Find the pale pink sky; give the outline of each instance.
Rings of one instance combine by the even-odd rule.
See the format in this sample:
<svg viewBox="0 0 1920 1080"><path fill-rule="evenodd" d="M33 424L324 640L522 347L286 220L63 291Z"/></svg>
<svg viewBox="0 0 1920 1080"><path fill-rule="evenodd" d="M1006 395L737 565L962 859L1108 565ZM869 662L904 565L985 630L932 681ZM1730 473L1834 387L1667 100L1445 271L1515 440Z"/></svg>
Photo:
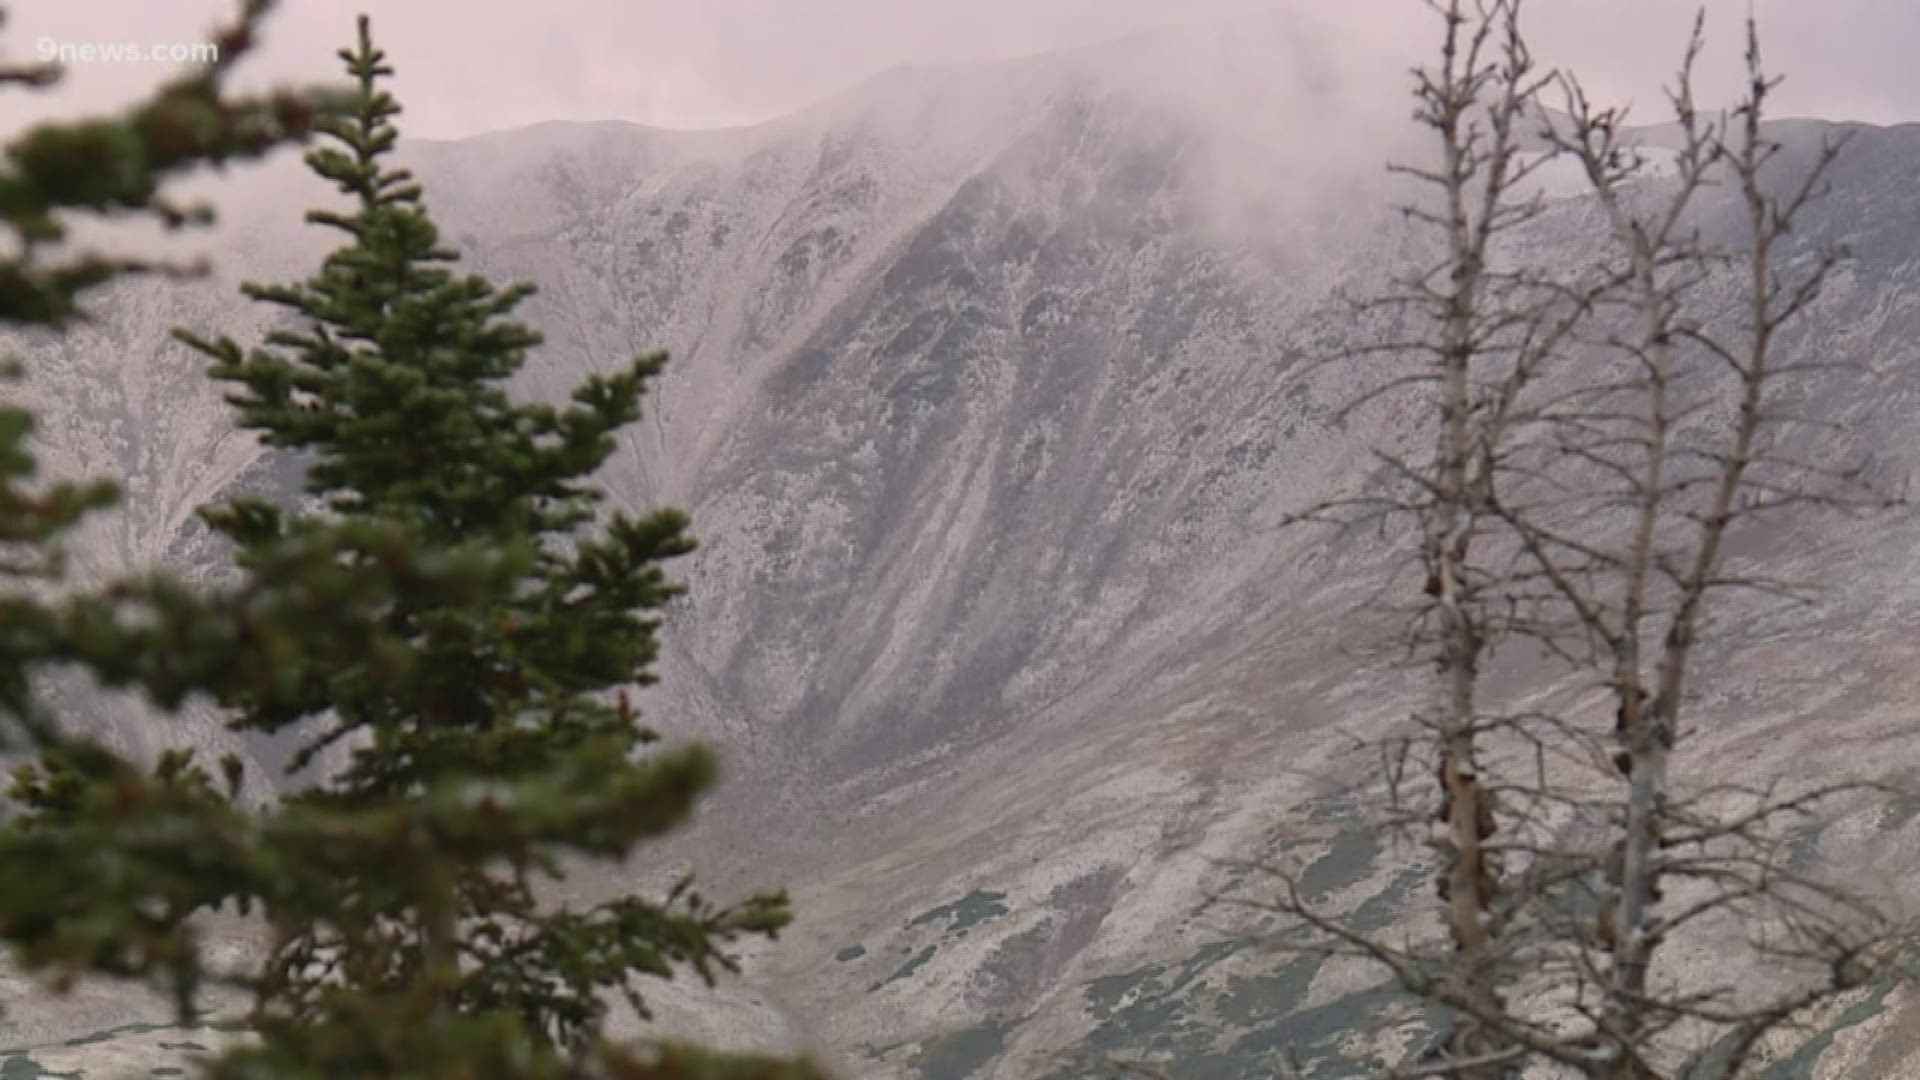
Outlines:
<svg viewBox="0 0 1920 1080"><path fill-rule="evenodd" d="M1147 27L1219 19L1301 1L1334 30L1331 46L1401 47L1433 26L1416 0L284 0L245 79L249 83L334 77L333 49L349 38L355 12L366 9L398 66L408 135L450 137L551 119L617 118L676 127L718 126L766 119L818 100L895 64L1011 56L1107 38ZM1737 57L1740 22L1751 3L1762 19L1772 67L1790 77L1779 112L1884 122L1920 118L1920 0L1707 0L1716 45L1708 84L1725 88ZM1575 66L1592 85L1653 105L1694 7L1683 0L1533 0L1528 11L1542 58ZM42 39L59 44L192 42L230 5L229 0L16 0L0 46L11 59L32 58ZM96 63L76 69L60 110L126 97L164 74L158 63ZM15 107L0 127L11 127L27 114Z"/></svg>

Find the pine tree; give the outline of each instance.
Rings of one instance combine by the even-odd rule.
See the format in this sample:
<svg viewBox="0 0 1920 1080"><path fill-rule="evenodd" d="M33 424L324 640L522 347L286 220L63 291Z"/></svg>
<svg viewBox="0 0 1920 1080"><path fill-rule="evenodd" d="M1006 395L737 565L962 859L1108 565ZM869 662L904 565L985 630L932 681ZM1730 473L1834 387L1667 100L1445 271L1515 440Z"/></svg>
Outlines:
<svg viewBox="0 0 1920 1080"><path fill-rule="evenodd" d="M285 656L338 664L395 652L380 616L399 594L450 600L506 591L523 571L511 552L472 550L418 556L397 529L358 521L291 531L280 545L251 552L247 582L227 590L198 591L158 572L125 579L93 592L78 592L63 576L65 544L80 521L115 504L118 486L111 479L40 481L32 441L36 417L15 402L0 399L0 758L28 761L0 801L0 938L12 961L60 989L89 974L141 979L172 992L183 1015L191 1013L204 972L191 917L222 902L298 888L295 875L275 873L275 856L325 838L308 821L255 819L233 804L241 779L237 761L222 761L219 781L185 752L168 753L149 769L68 732L34 698L35 676L55 664L80 668L105 686L141 689L164 710L197 692L267 710L295 710L305 698L297 681L283 678ZM162 192L168 181L193 169L253 159L309 136L316 120L352 102L340 94L306 89L235 98L223 90L231 70L254 46L271 0L243 0L237 19L209 36L218 57L183 74L122 114L31 125L0 152L0 328L58 332L87 316L86 296L128 275L195 276L202 267L66 249L75 219L146 217L174 230L209 224L211 207L175 205ZM61 82L56 64L0 64L0 91L48 91ZM29 377L20 364L0 356L0 388ZM369 555L350 573L342 555Z"/></svg>
<svg viewBox="0 0 1920 1080"><path fill-rule="evenodd" d="M306 709L245 709L236 727L301 735L294 770L337 743L352 746L347 766L320 785L289 800L289 811L321 817L389 816L421 840L334 864L326 887L270 914L282 933L257 989L258 1019L307 1066L332 1052L312 1034L365 1020L364 1005L519 1026L536 1050L576 1059L597 1044L608 991L619 991L645 1016L639 981L688 965L705 977L730 963L721 946L741 934L774 934L788 919L784 894L759 895L736 907L713 907L684 882L662 903L626 896L577 911L543 904L540 886L582 859L617 867L640 842L680 824L716 776L713 755L699 746L638 754L657 737L639 723L626 687L652 683L660 610L676 592L661 564L692 549L682 513L602 514L593 476L615 448L614 433L638 418L644 386L665 358L647 354L616 376L589 378L565 408L515 401L502 388L540 338L510 316L531 287L496 289L481 277L456 273L408 172L388 165L399 107L382 85L390 70L361 19L358 47L341 53L358 91L351 114L319 122L330 144L308 153L308 165L349 199L349 209L307 215L348 238L306 282L246 288L249 297L288 310L296 323L251 349L182 332L180 338L213 358L212 375L233 384L242 424L270 446L302 452L310 462L308 490L325 508L311 519L404 529L416 552L490 550L521 553L528 567L513 589L479 604L401 598L383 624L402 647L382 669L305 663ZM242 553L276 550L295 523L264 503L244 500L204 515ZM364 1057L335 1075L372 1067Z"/></svg>
<svg viewBox="0 0 1920 1080"><path fill-rule="evenodd" d="M805 1068L668 1046L635 1055L603 1045L598 993L685 962L705 974L726 963L718 947L738 932L772 932L786 917L778 895L718 911L684 890L661 906L627 898L579 912L541 908L532 883L570 858L618 859L683 817L713 774L713 758L698 748L634 759L649 738L616 688L645 680L660 606L672 592L656 564L688 549L679 515L597 518L589 475L606 455L610 432L633 418L656 357L584 387L566 411L512 404L498 388L536 338L504 317L525 293L452 276L405 176L378 167L394 140L380 59L364 35L349 59L360 85L346 97L310 92L234 100L220 93L225 73L251 46L267 0L245 0L240 20L216 37L221 56L120 118L36 126L0 157L0 223L15 241L0 257L0 326L60 327L81 314L81 294L126 273L185 271L102 255L56 261L62 214L145 212L174 227L210 221L210 210L172 207L159 194L167 177L198 164L256 156L322 127L339 145L310 159L358 200L358 213L330 219L354 239L306 285L257 293L304 315L307 326L243 355L230 342L198 342L217 355L216 373L239 384L245 423L275 445L307 447L328 512L292 517L244 500L205 514L235 545L240 583L207 592L152 573L86 595L60 592L60 541L83 516L113 503L111 482L36 485L27 412L0 403L0 753L36 752L0 806L0 944L58 989L87 974L141 978L175 992L183 1018L195 1014L204 971L193 916L226 906L264 917L280 946L255 979L259 1039L208 1064L211 1076L234 1078L802 1077ZM146 768L63 732L33 701L33 673L54 663L77 664L106 685L142 688L162 709L202 692L232 710L240 727L356 742L350 768L325 786L262 808L244 806L239 762L206 767L181 750ZM52 69L0 67L0 87L52 85Z"/></svg>

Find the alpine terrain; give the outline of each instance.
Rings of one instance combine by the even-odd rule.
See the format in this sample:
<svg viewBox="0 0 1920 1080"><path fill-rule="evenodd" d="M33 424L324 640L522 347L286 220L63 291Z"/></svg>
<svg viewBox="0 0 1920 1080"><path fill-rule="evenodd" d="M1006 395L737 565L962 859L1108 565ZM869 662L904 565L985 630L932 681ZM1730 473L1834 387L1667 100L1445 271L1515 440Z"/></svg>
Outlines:
<svg viewBox="0 0 1920 1080"><path fill-rule="evenodd" d="M545 335L527 389L555 394L655 346L673 355L641 425L605 475L619 505L685 507L701 544L664 633L663 680L641 703L667 736L712 739L729 766L718 802L678 844L726 870L708 892L791 885L798 921L733 984L660 1000L657 1023L752 1046L808 1048L844 1077L1003 1080L1093 1075L1107 1057L1156 1062L1172 1077L1268 1077L1289 1045L1317 1077L1355 1076L1369 1053L1388 998L1379 972L1289 952L1258 913L1230 901L1260 893L1238 862L1290 851L1315 899L1381 927L1430 886L1430 870L1359 823L1354 793L1374 765L1353 743L1404 717L1411 697L1357 659L1379 589L1388 538L1281 527L1286 515L1378 468L1370 450L1408 437L1389 411L1341 412L1359 386L1350 368L1316 362L1371 332L1337 300L1378 288L1409 242L1384 165L1409 137L1399 72L1332 72L1283 34L1242 30L1138 39L1015 62L894 70L831 102L754 128L680 133L619 123L560 123L402 148L449 239L476 270L540 287L522 311ZM95 301L96 323L21 347L50 473L125 476L126 503L87 534L86 574L159 564L214 574L225 556L191 511L235 487L298 499L301 463L246 439L172 326L250 336L264 317L236 283L302 274L328 239L298 218L320 196L289 168L256 174L223 225L210 279L123 283ZM1920 742L1905 736L1920 695L1914 533L1896 520L1819 519L1749 544L1737 557L1819 586L1823 606L1744 618L1714 643L1728 664L1698 705L1714 722L1688 746L1714 775L1904 780L1920 771ZM1920 129L1800 122L1780 129L1800 155L1845 127L1850 138L1807 242L1846 242L1852 253L1792 345L1862 365L1805 402L1893 467L1919 465ZM84 999L11 1006L0 1032L0 1072L139 1059L204 1037L137 1026L151 1017L101 990ZM1780 1077L1920 1074L1915 1003L1899 993L1852 1000ZM1920 802L1875 802L1800 838L1806 853L1878 894L1920 881ZM183 740L275 762L283 748L225 733L210 709L158 720L137 703L67 683L55 688L74 719L146 751ZM1599 228L1594 207L1567 196L1527 229L1533 255L1577 262ZM1549 673L1529 693L1562 693Z"/></svg>

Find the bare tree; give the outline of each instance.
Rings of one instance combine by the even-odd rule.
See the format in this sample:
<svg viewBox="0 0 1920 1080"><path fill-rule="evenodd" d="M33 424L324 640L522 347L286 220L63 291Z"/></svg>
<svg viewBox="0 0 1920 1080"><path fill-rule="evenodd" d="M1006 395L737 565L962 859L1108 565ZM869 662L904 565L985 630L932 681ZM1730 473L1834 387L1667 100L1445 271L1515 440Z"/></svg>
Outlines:
<svg viewBox="0 0 1920 1080"><path fill-rule="evenodd" d="M1495 1021L1507 1014L1509 906L1501 856L1499 792L1483 777L1484 746L1493 732L1480 699L1482 669L1502 638L1517 629L1507 572L1512 554L1491 498L1493 478L1515 434L1526 427L1521 406L1529 386L1585 306L1578 293L1498 264L1500 242L1538 216L1542 201L1526 194L1541 159L1525 146L1547 78L1539 72L1520 32L1518 2L1503 1L1430 3L1445 23L1439 63L1416 73L1416 119L1435 137L1432 161L1393 168L1423 194L1402 208L1407 223L1429 237L1426 252L1386 295L1362 301L1363 312L1398 329L1388 340L1343 353L1339 360L1390 360L1383 380L1351 405L1349 411L1389 400L1411 405L1432 420L1432 447L1418 456L1380 449L1384 481L1373 491L1316 506L1299 519L1410 529L1416 536L1421 596L1406 609L1406 655L1434 671L1433 704L1415 715L1418 734L1387 747L1391 826L1419 832L1440 861L1435 881L1449 945L1438 955L1389 950L1366 940L1347 943L1392 967L1408 990L1453 1004L1459 1017L1444 1054L1468 1080L1505 1075L1522 1050ZM1433 776L1437 810L1403 800L1402 783L1415 770Z"/></svg>
<svg viewBox="0 0 1920 1080"><path fill-rule="evenodd" d="M1383 453L1385 484L1300 515L1307 520L1408 525L1424 585L1405 626L1407 653L1434 671L1435 705L1415 715L1414 734L1387 743L1385 824L1416 833L1437 856L1444 942L1401 943L1353 929L1304 901L1283 866L1279 899L1255 903L1300 919L1318 932L1316 948L1380 963L1411 997L1444 1008L1454 1023L1427 1055L1388 1074L1486 1079L1535 1072L1609 1080L1743 1074L1766 1036L1818 1005L1887 974L1889 928L1867 904L1794 868L1781 856L1780 830L1859 784L1788 793L1675 774L1688 697L1709 615L1750 595L1803 599L1791 585L1729 564L1729 539L1781 512L1843 512L1890 505L1859 464L1835 465L1806 434L1821 423L1788 407L1807 379L1831 373L1834 362L1786 354L1781 336L1814 302L1841 253L1810 248L1794 235L1840 150L1828 143L1794 176L1781 176L1785 148L1764 121L1772 80L1749 21L1746 94L1728 115L1708 119L1695 106L1692 74L1704 40L1698 21L1670 96L1672 131L1659 173L1618 110L1596 107L1572 76L1538 74L1521 33L1519 0L1439 0L1444 32L1437 64L1416 74L1417 117L1435 138L1435 164L1397 169L1422 189L1404 215L1431 235L1433 256L1367 306L1399 328L1388 341L1341 356L1388 361L1360 406L1389 401L1423 419L1435 436L1430 455ZM1747 927L1751 947L1774 961L1780 986L1684 985L1660 972L1676 936ZM1497 710L1485 684L1491 667L1522 657L1549 658L1586 681L1611 707ZM1549 213L1589 215L1600 239L1590 265L1528 266L1518 236ZM1582 198L1550 204L1530 181L1549 162L1571 167L1583 181ZM1709 318L1707 299L1730 296L1737 317Z"/></svg>

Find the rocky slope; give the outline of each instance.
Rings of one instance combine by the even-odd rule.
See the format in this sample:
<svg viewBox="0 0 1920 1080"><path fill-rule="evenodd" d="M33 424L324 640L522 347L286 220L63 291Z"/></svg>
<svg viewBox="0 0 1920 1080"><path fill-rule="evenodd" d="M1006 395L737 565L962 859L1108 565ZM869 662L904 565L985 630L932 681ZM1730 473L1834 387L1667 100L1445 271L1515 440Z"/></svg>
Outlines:
<svg viewBox="0 0 1920 1080"><path fill-rule="evenodd" d="M750 130L678 134L618 124L551 125L408 149L448 235L480 270L541 285L524 312L548 337L526 389L556 395L586 373L659 345L675 355L651 410L607 475L620 501L688 506L702 540L650 714L666 731L710 736L730 748L735 780L713 815L680 846L725 885L791 882L804 915L725 1010L733 1037L810 1046L849 1076L1002 1079L1079 1074L1102 1055L1148 1054L1178 1077L1266 1076L1281 1045L1339 1077L1385 1001L1369 974L1289 956L1258 921L1205 902L1234 880L1223 864L1308 835L1312 891L1380 925L1396 917L1421 878L1366 830L1342 788L1366 769L1346 740L1396 720L1402 700L1340 650L1350 612L1377 586L1378 542L1279 530L1281 515L1370 468L1365 448L1404 436L1388 420L1339 421L1351 378L1306 361L1360 332L1328 304L1336 290L1374 286L1406 240L1378 179L1400 104L1314 70L1282 40L1239 33L1141 42L996 66L898 71L822 108ZM53 472L127 476L128 506L88 537L89 573L164 562L207 573L219 563L190 509L235 484L293 496L299 470L241 439L169 325L250 333L265 317L234 296L235 279L299 273L322 248L297 215L316 195L285 171L267 174L223 236L218 279L191 286L136 282L101 300L98 325L58 341L24 343ZM1701 701L1716 722L1693 751L1722 774L1895 775L1914 764L1911 529L1885 521L1762 538L1747 555L1823 578L1829 598L1809 639L1757 624ZM1801 345L1865 365L1815 404L1898 465L1920 456L1905 426L1920 386L1919 128L1858 128L1815 232L1855 248ZM1796 1075L1899 1076L1898 998L1857 1003ZM65 690L89 720L136 746L226 739L208 714L159 722L131 703ZM1920 845L1911 808L1868 809L1831 830L1837 859L1870 843L1893 879ZM1526 243L1579 260L1595 225L1578 201L1558 206ZM126 1021L92 1008L64 1026L51 1011L14 1045L50 1048ZM1273 56L1299 61L1299 78L1273 93ZM1804 147L1829 131L1805 124L1791 134Z"/></svg>

